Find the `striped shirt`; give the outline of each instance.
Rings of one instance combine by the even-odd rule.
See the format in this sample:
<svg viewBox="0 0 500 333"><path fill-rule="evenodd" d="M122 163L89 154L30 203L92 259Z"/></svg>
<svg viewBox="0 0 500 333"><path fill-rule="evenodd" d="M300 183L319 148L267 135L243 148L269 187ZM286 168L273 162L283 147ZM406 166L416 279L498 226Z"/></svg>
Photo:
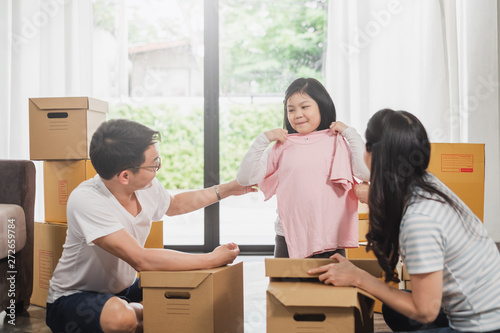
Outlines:
<svg viewBox="0 0 500 333"><path fill-rule="evenodd" d="M500 329L500 253L481 222L458 197L433 175L429 174L427 179L458 203L464 212L459 214L449 205L445 203L436 195L431 196L439 201L426 199L415 195L410 202L401 223L399 240L400 244L400 253L410 275L443 271L443 287L442 306L450 321L450 326L455 329L463 331L478 332ZM431 195L418 188L417 193L429 196Z"/></svg>

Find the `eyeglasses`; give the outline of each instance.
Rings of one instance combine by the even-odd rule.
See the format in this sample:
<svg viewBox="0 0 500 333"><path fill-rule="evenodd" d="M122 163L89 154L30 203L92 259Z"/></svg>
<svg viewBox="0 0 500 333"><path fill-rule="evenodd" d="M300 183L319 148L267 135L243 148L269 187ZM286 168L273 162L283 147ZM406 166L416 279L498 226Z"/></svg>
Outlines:
<svg viewBox="0 0 500 333"><path fill-rule="evenodd" d="M132 169L154 169L154 171L158 171L161 167L161 159L159 156L156 161L157 161L155 165L151 166L143 166L131 168Z"/></svg>

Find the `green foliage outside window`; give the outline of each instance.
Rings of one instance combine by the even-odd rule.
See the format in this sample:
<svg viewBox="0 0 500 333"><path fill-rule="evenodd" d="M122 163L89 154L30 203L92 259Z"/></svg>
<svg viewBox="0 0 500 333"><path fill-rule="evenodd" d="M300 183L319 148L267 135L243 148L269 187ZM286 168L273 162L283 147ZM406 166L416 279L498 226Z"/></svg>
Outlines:
<svg viewBox="0 0 500 333"><path fill-rule="evenodd" d="M219 36L221 76L220 81L220 96L248 96L276 94L282 94L287 86L297 77L313 77L323 82L324 74L323 60L326 52L328 0L281 0L277 1L259 0L220 0L216 3L219 7ZM194 57L202 64L202 56L199 52L202 41L202 27L204 2L200 0L128 0L127 5L127 29L129 46L144 45L177 41L185 41L191 48ZM94 25L115 35L120 2L113 0L93 0Z"/></svg>
<svg viewBox="0 0 500 333"><path fill-rule="evenodd" d="M282 94L287 86L295 79L299 77L313 77L323 82L323 61L326 48L327 24L327 0L290 0L270 1L248 0L220 0L220 27L221 67L221 95Z"/></svg>

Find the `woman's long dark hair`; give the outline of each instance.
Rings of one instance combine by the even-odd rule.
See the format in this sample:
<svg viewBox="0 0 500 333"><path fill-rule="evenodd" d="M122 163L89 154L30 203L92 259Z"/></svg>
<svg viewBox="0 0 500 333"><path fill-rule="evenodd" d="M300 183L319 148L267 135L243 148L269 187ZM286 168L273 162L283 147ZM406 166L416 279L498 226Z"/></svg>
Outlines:
<svg viewBox="0 0 500 333"><path fill-rule="evenodd" d="M368 203L370 211L369 216L369 231L367 235L368 244L367 249L372 250L376 256L381 267L385 271L385 281L399 281L394 271L399 259L399 236L400 224L403 216L416 187L423 189L430 196L425 196L429 198L434 194L454 208L458 213L460 209L455 201L426 180L426 171L430 158L430 144L425 129L419 120L413 115L405 111L396 111L389 109L383 109L374 114L368 123L365 135L366 139L366 151L371 154L370 188Z"/></svg>
<svg viewBox="0 0 500 333"><path fill-rule="evenodd" d="M288 120L288 113L287 102L290 97L296 93L306 94L312 98L318 105L321 117L320 123L317 129L318 131L328 129L332 122L336 122L336 110L332 99L325 87L317 80L313 78L298 78L290 84L285 93L285 97L283 102L284 106L284 128L288 130L288 134L297 133Z"/></svg>

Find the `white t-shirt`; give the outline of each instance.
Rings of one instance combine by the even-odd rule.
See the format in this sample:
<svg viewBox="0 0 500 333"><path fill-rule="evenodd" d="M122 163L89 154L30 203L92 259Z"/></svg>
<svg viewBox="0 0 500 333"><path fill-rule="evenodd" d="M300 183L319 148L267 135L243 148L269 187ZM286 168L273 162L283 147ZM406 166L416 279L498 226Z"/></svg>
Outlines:
<svg viewBox="0 0 500 333"><path fill-rule="evenodd" d="M125 229L130 234L143 246L149 234L152 222L159 220L165 215L170 203L170 195L162 186L157 179L153 179L152 186L135 192L142 209L136 217L132 216L118 201L106 187L97 174L95 177L80 184L70 195L67 206L68 220L68 229L63 252L50 282L50 287L47 302L52 303L61 296L67 296L82 291L93 291L101 293L117 293L129 287L135 282L136 272L129 264L99 247L94 245L93 240L111 234L121 229Z"/></svg>

